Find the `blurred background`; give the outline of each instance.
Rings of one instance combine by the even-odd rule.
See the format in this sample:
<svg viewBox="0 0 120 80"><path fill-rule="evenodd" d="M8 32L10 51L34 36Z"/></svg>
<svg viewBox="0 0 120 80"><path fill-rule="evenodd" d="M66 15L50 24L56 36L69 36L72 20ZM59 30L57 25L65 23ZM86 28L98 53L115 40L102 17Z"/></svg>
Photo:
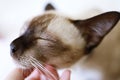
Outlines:
<svg viewBox="0 0 120 80"><path fill-rule="evenodd" d="M103 12L110 11L120 11L120 0L0 0L0 80L4 80L3 79L15 66L10 56L10 50L9 45L12 40L18 37L22 28L23 27L24 27L26 21L28 21L35 16L40 14L44 12L44 8L47 3L51 3L57 8L57 12L58 11L69 16L73 18L78 18L82 19L83 18L87 18Z"/></svg>

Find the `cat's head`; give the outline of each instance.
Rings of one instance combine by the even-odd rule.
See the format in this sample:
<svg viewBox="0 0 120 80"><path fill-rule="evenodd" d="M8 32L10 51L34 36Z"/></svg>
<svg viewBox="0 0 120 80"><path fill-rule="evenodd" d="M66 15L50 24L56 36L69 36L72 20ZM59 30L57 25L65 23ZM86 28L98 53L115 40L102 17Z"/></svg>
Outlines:
<svg viewBox="0 0 120 80"><path fill-rule="evenodd" d="M83 57L90 54L90 53L94 48L98 46L104 37L115 25L119 20L120 18L120 13L118 12L107 12L88 19L82 20L74 20L64 16L57 14L58 13L54 10L55 8L49 4L46 8L47 12L46 10L45 13L39 16L37 16L31 20L26 31L19 37L12 42L11 45L11 55L15 61L17 63L25 67L32 67L34 63L34 61L37 61L44 64L44 63L52 65L56 67L57 68L62 68L70 66ZM51 10L52 8L52 12Z"/></svg>

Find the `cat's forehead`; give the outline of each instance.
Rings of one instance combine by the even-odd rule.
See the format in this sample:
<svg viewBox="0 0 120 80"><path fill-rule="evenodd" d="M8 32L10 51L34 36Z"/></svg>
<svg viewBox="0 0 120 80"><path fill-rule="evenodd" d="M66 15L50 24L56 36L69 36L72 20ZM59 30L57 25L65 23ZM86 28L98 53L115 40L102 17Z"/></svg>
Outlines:
<svg viewBox="0 0 120 80"><path fill-rule="evenodd" d="M54 12L45 12L44 14L37 16L32 19L27 26L27 28L25 32L27 31L28 32L33 32L34 31L36 33L40 33L40 32L45 30L46 29L50 26L51 26L52 23L52 28L55 28L57 24L59 25L63 24L61 23L66 24L62 22L65 22L70 20L66 17L62 15L60 15Z"/></svg>
<svg viewBox="0 0 120 80"><path fill-rule="evenodd" d="M36 17L32 19L32 20L29 25L29 27L33 27L38 26L38 25L42 27L46 27L50 22L56 15L51 13L47 14L44 14Z"/></svg>
<svg viewBox="0 0 120 80"><path fill-rule="evenodd" d="M37 16L34 18L32 20L29 25L29 27L31 27L38 26L38 25L42 27L46 27L50 24L48 23L52 23L50 22L57 19L55 18L63 18L61 19L66 20L66 17L55 12L45 12L45 13L39 16Z"/></svg>

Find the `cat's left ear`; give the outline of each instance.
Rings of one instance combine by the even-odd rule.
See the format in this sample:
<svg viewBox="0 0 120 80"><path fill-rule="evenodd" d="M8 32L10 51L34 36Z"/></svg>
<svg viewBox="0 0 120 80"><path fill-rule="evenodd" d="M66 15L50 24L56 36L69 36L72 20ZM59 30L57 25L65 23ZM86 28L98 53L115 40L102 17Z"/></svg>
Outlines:
<svg viewBox="0 0 120 80"><path fill-rule="evenodd" d="M113 11L115 12L110 12L104 13L88 19L84 20L79 20L73 21L74 25L79 29L82 35L86 42L86 51L88 52L90 51L98 45L102 40L107 33L111 31L109 30L113 30L112 29L117 23L120 19L120 13L118 12L117 12Z"/></svg>
<svg viewBox="0 0 120 80"><path fill-rule="evenodd" d="M55 10L54 6L52 4L48 3L45 7L44 11Z"/></svg>

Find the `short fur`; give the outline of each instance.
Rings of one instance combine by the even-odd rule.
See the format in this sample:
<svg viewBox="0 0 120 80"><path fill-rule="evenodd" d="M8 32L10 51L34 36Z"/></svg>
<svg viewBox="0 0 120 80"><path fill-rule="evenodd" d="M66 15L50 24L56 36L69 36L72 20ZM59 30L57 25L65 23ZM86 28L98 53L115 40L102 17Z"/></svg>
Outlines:
<svg viewBox="0 0 120 80"><path fill-rule="evenodd" d="M106 38L104 38L112 29L117 23L119 21L120 17L120 13L118 12L107 12L85 20L74 20L64 16L60 15L59 15L54 11L47 11L42 15L38 16L32 19L28 26L27 30L19 37L12 42L11 45L11 55L17 64L18 64L25 68L29 68L33 67L29 61L30 56L34 57L34 58L40 62L47 64L49 64L53 66L59 70L69 69L72 71L71 80L89 80L87 79L94 80L117 80L119 79L120 71L120 64L118 64L120 60L120 56L119 49L115 48L119 51L115 52L110 50L110 52L105 50L103 50L108 48L112 49L112 44L115 45L111 39L110 37L112 33L107 36L107 40ZM55 9L52 6L51 9ZM116 41L119 42L119 41L120 40ZM119 36L114 36L117 37ZM112 43L107 43L110 42Z"/></svg>

